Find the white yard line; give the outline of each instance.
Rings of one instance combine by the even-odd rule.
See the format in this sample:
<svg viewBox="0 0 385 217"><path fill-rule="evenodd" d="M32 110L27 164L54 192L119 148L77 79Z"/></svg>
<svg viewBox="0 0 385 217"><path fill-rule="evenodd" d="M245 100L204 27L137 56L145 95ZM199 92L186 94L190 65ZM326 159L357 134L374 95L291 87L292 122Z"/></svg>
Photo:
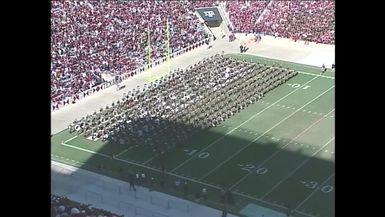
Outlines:
<svg viewBox="0 0 385 217"><path fill-rule="evenodd" d="M170 172L165 172L165 174L172 176L177 177L181 179L186 180L193 182L210 187L220 190L222 189L221 187L217 186L207 183L203 182L187 177L183 176ZM239 196L245 197L259 202L273 206L279 208L285 208L284 206L266 201L253 197L249 195L238 192L232 192L235 194ZM129 164L144 168L161 173L163 172L159 169L153 168L148 166L133 162L125 160L115 157L114 160L116 160ZM66 146L77 149L87 152L91 153L95 153L95 152L85 149L65 144L64 145ZM111 158L110 156L103 154L98 154L100 155L107 158ZM316 216L307 215L310 217L314 217ZM69 163L64 161L63 161L62 163ZM62 161L60 160L52 160L55 161ZM300 214L302 212L296 211ZM56 156L59 157L61 156Z"/></svg>
<svg viewBox="0 0 385 217"><path fill-rule="evenodd" d="M120 155L121 155L132 149L133 149L134 146L132 146L130 147L126 149L125 149L119 153L113 156L118 157Z"/></svg>
<svg viewBox="0 0 385 217"><path fill-rule="evenodd" d="M321 72L321 67L316 66L312 65L305 65L302 63L297 62L293 62L280 58L274 58L262 55L249 54L249 56L253 56L259 58L257 57L262 57L259 59L263 59L261 60L270 62L276 60L280 60L284 62L286 64L297 64L304 65L306 67L315 69L319 69ZM298 71L299 73L304 74L312 75L317 76L316 74L304 72L302 71ZM321 75L321 77L332 79L335 79L335 77L331 76L327 76ZM268 59L266 60L262 60L264 59Z"/></svg>
<svg viewBox="0 0 385 217"><path fill-rule="evenodd" d="M69 139L64 141L64 143L68 143L67 142L71 141L76 138L80 135L82 134L80 134L75 136L74 136Z"/></svg>
<svg viewBox="0 0 385 217"><path fill-rule="evenodd" d="M231 189L233 188L240 183L250 175L253 174L254 171L262 167L267 161L271 159L278 153L290 144L296 139L298 138L306 132L315 125L324 119L326 117L322 117L310 125L296 136L293 138L287 143L271 155L256 167L253 169L243 177L230 187L229 189ZM328 114L332 113L335 109L334 107ZM299 143L295 143L293 144L297 144ZM303 145L302 143L301 146Z"/></svg>
<svg viewBox="0 0 385 217"><path fill-rule="evenodd" d="M335 174L333 173L315 189L314 189L312 193L301 202L294 210L298 212L297 209L300 208L303 204L304 203L315 193L319 190L321 186L322 186L334 176Z"/></svg>
<svg viewBox="0 0 385 217"><path fill-rule="evenodd" d="M298 170L309 161L317 154L323 149L332 141L336 138L334 137L333 137L319 149L315 152L299 165L292 171L279 182L274 186L272 187L270 191L269 191L264 195L260 198L263 199L269 195L272 192L280 185L296 172Z"/></svg>
<svg viewBox="0 0 385 217"><path fill-rule="evenodd" d="M318 76L324 78L333 79L334 81L335 77L323 75L320 74L320 75L315 74L302 71L296 71L300 74L302 74L314 76Z"/></svg>
<svg viewBox="0 0 385 217"><path fill-rule="evenodd" d="M230 189L234 188L236 186L244 180L256 170L262 167L267 161L271 159L277 154L290 144L296 139L306 132L311 128L322 120L328 115L334 111L336 109L332 109L332 110L312 124L305 129L287 143L271 155L256 167L239 180L234 184L230 187ZM296 143L295 143L293 144L298 144ZM302 143L301 146L303 145Z"/></svg>
<svg viewBox="0 0 385 217"><path fill-rule="evenodd" d="M144 162L143 163L143 164L147 164L148 163L157 157L155 156L152 157Z"/></svg>
<svg viewBox="0 0 385 217"><path fill-rule="evenodd" d="M78 147L66 144L67 143L65 143L61 145L69 147L76 149L84 151L90 153L102 156L109 158L113 158L111 156L104 154L93 151L86 149L85 149Z"/></svg>
<svg viewBox="0 0 385 217"><path fill-rule="evenodd" d="M301 107L296 110L288 116L283 119L277 123L272 127L256 138L240 149L225 160L223 161L214 168L200 178L198 179L200 180L204 179L217 169L226 163L230 160L235 156L237 155L242 151L247 148L253 143L267 133L279 125L286 120L311 103L317 99L322 96L334 87L335 85L332 86L313 99ZM290 143L288 143L275 152L268 158L265 161L269 160L271 158L280 151L288 145ZM241 181L243 179L242 177Z"/></svg>
<svg viewBox="0 0 385 217"><path fill-rule="evenodd" d="M284 99L293 93L301 89L299 88L297 88L292 91L278 100L271 104L267 107L259 112L255 114L248 119L237 126L233 129L228 132L224 135L220 137L210 144L205 148L191 156L191 157L187 159L179 165L172 170L170 171L173 172L181 167L206 150L221 140L226 136L230 134L237 129L260 114L266 110L273 106L277 103ZM314 78L308 81L302 85L300 86L302 87L319 77L314 77Z"/></svg>

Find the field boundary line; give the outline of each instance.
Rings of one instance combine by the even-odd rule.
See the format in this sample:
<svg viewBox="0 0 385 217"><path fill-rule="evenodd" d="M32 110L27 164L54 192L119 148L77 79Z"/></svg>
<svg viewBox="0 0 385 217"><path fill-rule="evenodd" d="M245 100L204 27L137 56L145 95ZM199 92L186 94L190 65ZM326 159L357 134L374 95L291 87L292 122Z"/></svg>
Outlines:
<svg viewBox="0 0 385 217"><path fill-rule="evenodd" d="M288 64L293 65L296 67L300 66L301 67L309 68L314 69L321 69L321 67L320 66L310 65L305 64L298 62L294 62L280 58L276 58L272 59L271 57L262 55L250 54L240 54L240 55L235 53L231 53L227 55L234 55L240 57L245 56L243 57L250 58L256 58L253 60L257 60L257 61L262 59L263 61L274 62L274 60L278 60L279 61L284 62L284 64ZM329 69L331 68L326 68ZM266 60L263 60L264 59Z"/></svg>
<svg viewBox="0 0 385 217"><path fill-rule="evenodd" d="M176 177L203 185L219 190L223 189L221 187L214 185L208 183L202 182L198 180L183 176L170 172L165 171L165 174ZM239 192L234 191L233 193L239 196L245 197L264 204L267 204L276 208L281 208L285 209L285 207L281 205L267 201L262 200ZM118 158L114 157L113 159L119 161L129 164L144 168L161 173L163 172L159 169L148 166L141 164L133 162ZM55 161L63 163L68 164L68 162L59 160L60 159L53 159L53 161ZM93 151L81 148L80 150L92 153ZM73 148L77 148L80 149L78 147L72 146L65 144L65 145ZM110 158L112 158L106 155L102 155L103 157ZM314 216L313 216L306 214L310 217L316 217ZM56 156L59 157L61 156Z"/></svg>
<svg viewBox="0 0 385 217"><path fill-rule="evenodd" d="M64 143L66 143L73 140L74 139L80 136L81 134L77 135L76 135L72 137L71 138L64 141Z"/></svg>
<svg viewBox="0 0 385 217"><path fill-rule="evenodd" d="M295 212L300 213L298 214L304 215L310 217L317 217L315 216L310 214L304 213L305 212L295 210Z"/></svg>
<svg viewBox="0 0 385 217"><path fill-rule="evenodd" d="M271 104L267 107L255 114L245 121L228 132L224 135L220 137L203 149L196 153L173 169L170 171L173 172L181 167L206 150L215 144L220 141L226 136L230 134L243 125L263 112L273 106L277 103L284 99L295 92L301 89L299 88L297 88L292 91L278 100ZM302 85L300 86L302 87L319 77L313 77L315 78L311 79Z"/></svg>
<svg viewBox="0 0 385 217"><path fill-rule="evenodd" d="M90 153L102 156L109 158L113 158L111 156L104 154L93 151L86 149L71 145L64 143L60 145L62 145L68 147L69 147L80 150Z"/></svg>
<svg viewBox="0 0 385 217"><path fill-rule="evenodd" d="M335 80L335 77L324 75L320 75L322 74L318 75L313 73L303 72L305 71L301 71L295 70L300 74L302 74L314 76L318 76L323 78L327 78L330 79Z"/></svg>
<svg viewBox="0 0 385 217"><path fill-rule="evenodd" d="M217 169L226 163L245 149L249 147L249 146L260 138L267 133L295 114L303 108L305 107L323 95L330 90L336 86L334 84L333 86L329 88L310 101L305 104L283 119L277 123L272 127L256 138L240 149L225 160L223 161L214 168L200 178L198 179L200 180L204 179ZM267 158L265 161L269 159L288 145L289 143L282 147Z"/></svg>

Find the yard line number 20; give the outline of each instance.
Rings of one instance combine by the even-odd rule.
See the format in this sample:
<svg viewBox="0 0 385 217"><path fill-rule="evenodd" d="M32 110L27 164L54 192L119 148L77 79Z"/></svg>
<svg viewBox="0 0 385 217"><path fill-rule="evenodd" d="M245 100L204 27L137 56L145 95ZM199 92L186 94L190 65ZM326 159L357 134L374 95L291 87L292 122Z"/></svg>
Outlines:
<svg viewBox="0 0 385 217"><path fill-rule="evenodd" d="M249 172L255 168L256 166L252 164L247 164L245 165L239 164L237 165L241 167L241 170L245 170L245 171ZM257 169L256 168L255 173L256 173L260 175L266 174L268 171L268 169L263 167L261 167Z"/></svg>

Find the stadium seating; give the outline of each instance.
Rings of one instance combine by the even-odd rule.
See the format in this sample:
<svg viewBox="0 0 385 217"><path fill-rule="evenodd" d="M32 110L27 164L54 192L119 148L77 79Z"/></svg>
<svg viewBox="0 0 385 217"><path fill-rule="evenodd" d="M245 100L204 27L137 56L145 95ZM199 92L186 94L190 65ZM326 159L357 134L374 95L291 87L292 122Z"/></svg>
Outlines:
<svg viewBox="0 0 385 217"><path fill-rule="evenodd" d="M191 46L201 45L209 39L198 19L192 12L196 7L205 7L218 5L219 1L210 0L204 1L189 1L185 0L177 1L92 1L88 0L78 1L67 1L52 1L51 16L51 102L53 110L67 104L74 103L78 100L115 83L117 78L129 78L146 67L148 60L148 48L150 44L151 61L157 63L165 58L167 52L166 45L166 20L169 20L170 32L170 52L176 55L191 49ZM328 44L334 44L334 1L273 1L267 8L260 21L256 22L270 1L251 1L226 1L226 7L234 27L232 31L230 41L234 40L233 32L250 33L255 33ZM148 27L150 31L150 42L148 42Z"/></svg>
<svg viewBox="0 0 385 217"><path fill-rule="evenodd" d="M262 19L256 26L256 31L263 34L279 37L289 38L295 40L302 40L312 42L327 44L334 44L334 40L335 18L334 14L335 10L335 6L334 1L303 1L296 0L292 1L275 1L268 7L268 11Z"/></svg>
<svg viewBox="0 0 385 217"><path fill-rule="evenodd" d="M243 1L226 1L227 9L230 15L230 19L234 26L234 32L243 33L258 33L280 37L289 38L295 40L303 40L309 42L313 42L327 44L334 44L334 40L335 18L334 14L335 10L335 6L334 1L306 1L295 0L291 1L274 1L267 7L266 12L261 18L259 22L256 22L269 1L249 1L246 3Z"/></svg>
<svg viewBox="0 0 385 217"><path fill-rule="evenodd" d="M88 205L79 203L68 199L69 198L52 195L51 196L51 217L123 217L123 215L118 215L102 209L97 209L93 207L89 204Z"/></svg>
<svg viewBox="0 0 385 217"><path fill-rule="evenodd" d="M101 84L106 81L103 77L103 73L108 73L114 75L111 77L126 75L133 76L133 70L146 65L148 49L148 44L151 44L151 57L153 61L165 56L167 51L165 43L166 39L166 20L169 20L170 32L170 52L177 52L189 46L208 38L197 18L185 7L178 1L85 1L52 1L51 16L51 99L53 108L57 108L62 105L74 102L78 99L106 87ZM150 29L151 42L147 41L148 35L147 28Z"/></svg>
<svg viewBox="0 0 385 217"><path fill-rule="evenodd" d="M251 1L247 3L243 0L239 0L235 1L226 1L226 9L229 13L229 17L234 27L233 32L242 33L255 33L254 25L260 15L267 5L269 1Z"/></svg>
<svg viewBox="0 0 385 217"><path fill-rule="evenodd" d="M196 9L194 8L204 7L208 7L217 6L218 1L210 0L193 0L195 1L189 0L191 1L182 1L182 4L188 8L188 10L193 11Z"/></svg>

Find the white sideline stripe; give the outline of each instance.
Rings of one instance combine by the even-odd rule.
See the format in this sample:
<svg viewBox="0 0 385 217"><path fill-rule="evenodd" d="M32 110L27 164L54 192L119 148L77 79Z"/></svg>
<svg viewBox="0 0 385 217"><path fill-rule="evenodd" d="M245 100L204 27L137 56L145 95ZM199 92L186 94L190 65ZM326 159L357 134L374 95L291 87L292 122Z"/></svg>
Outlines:
<svg viewBox="0 0 385 217"><path fill-rule="evenodd" d="M86 149L85 149L78 147L66 144L66 143L61 144L64 146L65 146L80 150L90 153L102 156L109 158L110 158L112 157L105 154L100 153Z"/></svg>
<svg viewBox="0 0 385 217"><path fill-rule="evenodd" d="M261 55L255 55L251 54L250 61L254 62L257 61L261 60L265 62L266 64L266 59L268 59L267 62L271 62L272 60L271 61L270 57ZM319 75L302 71L294 70L301 74L311 75L314 76L318 76L331 79L335 79L336 78L331 76ZM284 62L286 64L299 64L297 63L291 62L283 59L277 58L274 59L279 60L280 60ZM316 68L320 69L320 67L308 65L303 65L309 68L318 69ZM253 59L254 57L258 57L257 58ZM238 57L240 56L234 55ZM263 58L260 58L261 57Z"/></svg>
<svg viewBox="0 0 385 217"><path fill-rule="evenodd" d="M272 190L268 191L265 195L263 195L261 199L263 199L269 195L272 192L280 185L296 172L298 170L309 161L318 153L328 145L331 141L335 139L334 137L333 137L319 149L315 152L299 165L292 171L279 182L270 189Z"/></svg>
<svg viewBox="0 0 385 217"><path fill-rule="evenodd" d="M315 216L310 214L304 213L305 212L295 210L295 212L296 212L303 215L310 217L317 217Z"/></svg>
<svg viewBox="0 0 385 217"><path fill-rule="evenodd" d="M284 99L293 93L299 90L301 88L297 88L292 91L278 100L271 104L267 107L262 110L256 114L255 114L245 121L233 129L228 132L224 135L220 137L210 144L207 147L196 153L194 155L187 159L178 166L174 168L174 169L170 171L173 172L181 167L188 162L194 158L199 154L200 154L209 148L216 143L221 140L226 136L234 131L249 121L263 112L269 108L273 106L277 103ZM315 78L311 79L302 85L303 86L318 78L319 77L313 77Z"/></svg>
<svg viewBox="0 0 385 217"><path fill-rule="evenodd" d="M236 152L218 165L203 176L198 180L200 180L204 179L214 171L230 160L235 156L248 147L254 142L270 131L295 114L303 108L305 107L323 95L333 88L334 88L335 85L332 86L310 101L301 107L296 110L288 116L283 119L277 123L272 127L266 131L261 135L253 140L243 147ZM271 155L271 156L264 161L264 162L271 158L272 157L277 153L283 149L285 147L290 144L290 142L292 141L303 133L302 131L301 133L291 140L291 141L284 146L282 147ZM233 186L229 188L231 189ZM241 181L243 179L242 177Z"/></svg>
<svg viewBox="0 0 385 217"><path fill-rule="evenodd" d="M74 136L69 139L64 141L64 143L68 143L67 142L71 141L76 138L80 135L82 134L80 134L75 136Z"/></svg>
<svg viewBox="0 0 385 217"><path fill-rule="evenodd" d="M304 74L313 76L317 76L325 78L332 79L333 79L334 81L335 77L323 75L319 75L315 74L302 71L296 71L300 74Z"/></svg>
<svg viewBox="0 0 385 217"><path fill-rule="evenodd" d="M303 204L304 203L316 192L318 191L320 187L324 185L327 181L335 175L334 173L332 174L325 180L315 189L314 189L312 193L301 202L294 210L296 210L302 206Z"/></svg>
<svg viewBox="0 0 385 217"><path fill-rule="evenodd" d="M211 187L219 190L223 188L214 185L199 181L194 179L179 175L175 173L169 172L166 171L165 174L187 180L193 182L203 185ZM246 197L253 200L276 207L280 208L284 208L286 207L276 204L266 201L247 195L243 193L235 192L233 193L236 194L236 195ZM154 168L144 165L125 160L115 157L114 160L116 160L129 164L137 166L148 169L154 171L162 173L163 172L159 169ZM84 149L80 148L65 144L65 145L70 147L79 149L85 151L93 153L94 152L86 149ZM107 158L111 158L110 157L106 155L101 155ZM314 216L308 216L311 217L316 217ZM62 162L65 163L65 161Z"/></svg>
<svg viewBox="0 0 385 217"><path fill-rule="evenodd" d="M69 163L67 161L58 159L52 159L52 161L57 161L61 163L65 163L63 164ZM53 157L65 159L64 157L56 155L52 155ZM84 164L80 162L75 160L72 160L73 162L79 164Z"/></svg>
<svg viewBox="0 0 385 217"><path fill-rule="evenodd" d="M214 188L218 189L222 189L220 187L210 184L198 181L194 179L186 177L187 176L182 176L175 173L165 171L165 175L166 174L177 177L183 179L189 180L189 181L198 183L204 185ZM154 171L162 173L162 170L151 167L141 164L136 163L129 161L114 157L116 158L113 159L130 164L141 167Z"/></svg>

